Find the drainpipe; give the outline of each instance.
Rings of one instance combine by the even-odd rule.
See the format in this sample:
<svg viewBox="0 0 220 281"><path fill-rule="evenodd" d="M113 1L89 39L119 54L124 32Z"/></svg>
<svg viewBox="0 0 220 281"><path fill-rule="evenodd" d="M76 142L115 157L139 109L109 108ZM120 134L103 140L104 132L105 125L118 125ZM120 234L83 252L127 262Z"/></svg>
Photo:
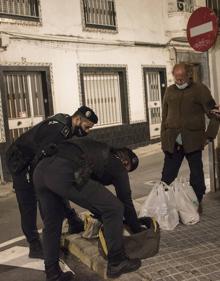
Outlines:
<svg viewBox="0 0 220 281"><path fill-rule="evenodd" d="M5 183L4 179L3 170L2 163L1 154L0 156L0 184L1 184Z"/></svg>
<svg viewBox="0 0 220 281"><path fill-rule="evenodd" d="M209 161L209 166L210 182L210 186L211 192L216 192L219 187L218 168L218 160L216 156L216 152L218 149L219 148L215 148L215 141L209 143L208 147ZM208 67L208 77L209 85L211 85L210 72L210 65L209 54L209 50L206 54L207 61ZM215 91L213 91L214 98L218 104L218 97L215 96ZM213 60L211 61L212 69L213 71Z"/></svg>

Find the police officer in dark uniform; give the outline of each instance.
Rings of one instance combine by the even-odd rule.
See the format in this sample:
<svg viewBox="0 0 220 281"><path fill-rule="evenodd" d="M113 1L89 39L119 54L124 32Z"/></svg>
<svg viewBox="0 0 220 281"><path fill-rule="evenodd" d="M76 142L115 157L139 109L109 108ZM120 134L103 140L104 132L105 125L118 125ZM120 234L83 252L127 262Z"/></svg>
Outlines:
<svg viewBox="0 0 220 281"><path fill-rule="evenodd" d="M43 258L43 252L36 223L37 215L37 201L32 180L33 166L42 158L51 153L51 143L57 144L73 136L82 137L88 134L89 131L98 120L96 114L89 108L85 106L81 106L72 116L65 114L57 114L39 123L23 134L10 146L6 154L7 164L13 179L13 187L14 187L21 216L21 223L22 229L30 246L29 257L32 258ZM76 214L75 210L70 208L69 201L63 202L65 212L65 216L68 220L69 224L69 231L72 233L77 233L83 231L83 223ZM42 211L40 216L43 216Z"/></svg>
<svg viewBox="0 0 220 281"><path fill-rule="evenodd" d="M132 233L137 233L143 230L139 220L138 219L136 211L134 207L131 194L131 190L129 178L128 173L136 169L139 162L138 158L135 153L131 150L125 147L125 148L116 149L112 149L109 158L108 162L105 167L103 174L100 178L95 177L93 178L106 186L109 185L114 185L117 196L123 204L124 208L124 216L125 220L124 222L129 228Z"/></svg>
<svg viewBox="0 0 220 281"><path fill-rule="evenodd" d="M69 272L63 273L59 266L59 243L61 234L64 211L62 202L63 198L68 199L82 207L101 217L104 227L104 232L108 250L108 261L107 276L111 278L117 277L124 273L133 271L139 268L141 264L140 259L130 259L125 255L122 238L123 226L124 208L122 202L100 183L90 178L95 177L101 179L109 161L113 161L111 157L115 157L116 161L124 161L119 154L112 156L114 152L111 152L110 148L105 144L84 138L82 139L71 139L66 141L58 146L57 151L53 156L43 159L36 167L34 173L34 183L44 216L43 242L45 258L45 269L47 281L69 281L74 280L74 276ZM133 169L132 160L128 165Z"/></svg>

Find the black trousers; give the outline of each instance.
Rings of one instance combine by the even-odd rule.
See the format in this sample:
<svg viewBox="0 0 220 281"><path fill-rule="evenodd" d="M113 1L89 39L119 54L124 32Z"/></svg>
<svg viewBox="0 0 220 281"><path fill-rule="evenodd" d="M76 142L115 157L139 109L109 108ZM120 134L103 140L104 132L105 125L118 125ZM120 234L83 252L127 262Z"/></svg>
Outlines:
<svg viewBox="0 0 220 281"><path fill-rule="evenodd" d="M204 177L202 158L202 151L197 151L190 153L185 153L183 147L176 144L174 149L174 153L172 154L166 152L165 154L164 165L162 172L162 176L161 180L169 185L170 184L174 181L177 176L183 160L185 156L187 160L189 165L190 171L190 184L193 188L197 197L199 202L201 202L206 189Z"/></svg>
<svg viewBox="0 0 220 281"><path fill-rule="evenodd" d="M133 233L137 233L141 231L141 225L138 219L136 211L133 203L132 198L130 183L129 179L128 172L123 165L121 161L111 154L104 170L104 173L101 178L99 178L95 179L101 183L101 184L106 185L113 185L115 188L116 194L119 200L123 203L124 209L124 214L125 222Z"/></svg>
<svg viewBox="0 0 220 281"><path fill-rule="evenodd" d="M24 169L19 175L13 176L13 186L15 190L17 200L21 217L21 225L23 232L27 240L30 244L33 240L39 239L39 234L37 228L37 210L38 202L36 194L32 180L28 180L27 177L28 170ZM71 208L69 202L65 201L67 202L63 202L64 206L64 217L70 220L72 218L76 215L75 210ZM39 209L42 218L43 214L39 203Z"/></svg>
<svg viewBox="0 0 220 281"><path fill-rule="evenodd" d="M124 256L122 237L123 227L123 215L124 211L123 206L119 200L108 190L104 186L97 182L89 179L87 183L79 189L73 183L73 178L74 170L72 162L68 160L54 156L50 158L46 158L39 163L34 173L34 183L44 216L43 242L45 259L45 266L49 266L57 262L59 258L59 246L62 227L63 216L64 214L62 200L64 198L68 199L82 207L89 210L93 213L100 215L104 225L104 232L108 249L108 257L110 262L116 262L121 260Z"/></svg>

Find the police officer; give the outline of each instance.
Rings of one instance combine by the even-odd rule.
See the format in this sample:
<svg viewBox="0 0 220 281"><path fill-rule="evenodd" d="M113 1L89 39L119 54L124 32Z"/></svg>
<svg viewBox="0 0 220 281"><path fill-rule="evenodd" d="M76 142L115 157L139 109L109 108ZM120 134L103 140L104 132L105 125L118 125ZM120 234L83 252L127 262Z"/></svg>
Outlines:
<svg viewBox="0 0 220 281"><path fill-rule="evenodd" d="M136 169L139 162L138 158L134 152L128 148L124 147L119 149L111 149L111 154L109 155L109 159L104 169L103 175L99 178L93 175L93 179L98 181L104 185L113 185L115 188L116 194L119 199L123 204L124 208L124 216L125 220L124 222L129 228L132 233L137 233L143 230L139 220L138 219L136 211L134 207L131 195L131 190L129 178L128 173Z"/></svg>
<svg viewBox="0 0 220 281"><path fill-rule="evenodd" d="M43 244L44 248L46 281L65 281L75 280L71 272L63 273L60 268L58 263L59 259L59 243L61 234L63 217L64 211L62 202L63 198L68 199L82 207L101 217L104 227L104 232L108 250L108 258L107 277L112 278L117 277L124 273L133 271L139 268L141 264L140 259L130 259L125 255L122 238L123 228L124 207L120 200L113 195L113 194L97 181L91 179L92 175L98 178L102 178L105 168L112 157L112 153L106 144L84 138L82 139L70 139L59 145L56 154L48 158L44 158L37 166L34 172L34 183L43 212L44 216ZM123 161L122 158L117 160ZM116 157L120 157L117 153Z"/></svg>
<svg viewBox="0 0 220 281"><path fill-rule="evenodd" d="M85 106L81 106L72 116L65 114L57 114L41 122L20 136L9 148L6 154L7 164L13 179L13 185L16 195L21 217L21 225L24 233L29 244L30 249L29 254L29 258L43 258L43 252L36 223L37 215L37 201L32 180L32 174L33 166L42 158L51 153L51 147L47 144L57 144L73 136L82 137L88 134L93 125L97 123L98 119L95 113L89 108ZM70 208L69 202L63 202L65 212L65 216L68 220L69 224L69 231L72 233L77 233L83 231L83 223L79 218L74 210ZM41 211L41 216L43 215Z"/></svg>

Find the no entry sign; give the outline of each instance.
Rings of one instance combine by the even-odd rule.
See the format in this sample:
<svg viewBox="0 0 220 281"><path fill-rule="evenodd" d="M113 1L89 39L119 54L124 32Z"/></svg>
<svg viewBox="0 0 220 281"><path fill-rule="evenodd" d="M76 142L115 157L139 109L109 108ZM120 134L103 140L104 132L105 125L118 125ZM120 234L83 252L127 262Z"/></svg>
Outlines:
<svg viewBox="0 0 220 281"><path fill-rule="evenodd" d="M212 10L206 7L201 7L199 8L193 12L189 19L187 26L187 38L190 45L193 49L197 51L204 52L206 51L213 46L216 40L218 33L218 19L215 14Z"/></svg>

